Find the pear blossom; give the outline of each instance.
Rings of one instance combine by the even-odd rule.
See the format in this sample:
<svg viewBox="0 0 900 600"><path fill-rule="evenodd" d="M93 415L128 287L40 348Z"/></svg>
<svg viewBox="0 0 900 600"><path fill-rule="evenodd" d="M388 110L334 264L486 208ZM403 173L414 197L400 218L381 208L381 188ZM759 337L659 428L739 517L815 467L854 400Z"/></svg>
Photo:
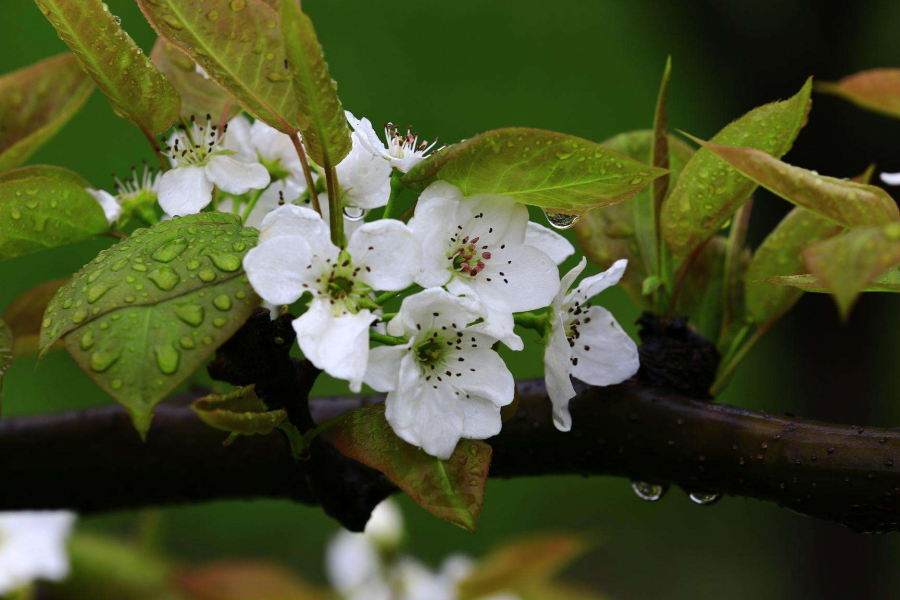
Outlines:
<svg viewBox="0 0 900 600"><path fill-rule="evenodd" d="M385 142L381 141L369 120L365 118L358 119L350 112L346 111L347 118L362 145L370 154L383 158L392 166L397 167L399 171L406 173L428 156L438 142L437 138L430 144L426 141L419 142L418 134L413 132L408 128L405 134L401 134L399 128L391 123L387 123L384 128Z"/></svg>
<svg viewBox="0 0 900 600"><path fill-rule="evenodd" d="M343 204L348 207L354 207L363 211L385 206L391 196L391 186L390 181L392 170L390 165L386 162L367 150L359 134L355 131L351 136L352 145L350 153L336 166L337 177L341 190L341 199Z"/></svg>
<svg viewBox="0 0 900 600"><path fill-rule="evenodd" d="M420 196L411 225L423 249L423 269L416 282L423 287L446 286L453 294L477 297L494 312L511 313L532 310L547 306L559 289L559 274L554 260L543 251L525 243L528 220L528 213L525 206L508 197L491 194L479 194L465 199L459 189L449 183L438 181L429 186Z"/></svg>
<svg viewBox="0 0 900 600"><path fill-rule="evenodd" d="M304 207L286 205L264 217L260 230L260 243L245 256L244 267L255 290L266 301L276 305L293 303L309 292L312 297L307 311L293 322L299 345L306 357L317 367L337 378L349 381L351 390L360 391L368 360L368 335L370 326L378 317L371 309L377 308L369 295L373 290L400 291L410 286L420 269L420 249L411 230L399 221L389 219L364 224L351 236L346 248L342 249L331 243L327 225L319 214Z"/></svg>
<svg viewBox="0 0 900 600"><path fill-rule="evenodd" d="M242 159L250 163L258 162L265 166L274 179L277 174L283 176L292 175L299 178L303 177L302 167L295 147L290 137L259 120L252 122L245 116L239 114L228 122L227 135L223 138L222 146L226 149L232 151Z"/></svg>
<svg viewBox="0 0 900 600"><path fill-rule="evenodd" d="M14 512L0 513L0 596L22 588L39 579L43 580L60 581L69 574L69 562L66 545L76 517L73 513L62 511L50 512Z"/></svg>
<svg viewBox="0 0 900 600"><path fill-rule="evenodd" d="M95 198L101 207L108 222L111 226L117 222L122 212L122 208L117 198L104 190L98 190L91 188L86 188L86 192Z"/></svg>
<svg viewBox="0 0 900 600"><path fill-rule="evenodd" d="M252 162L223 146L228 135L226 126L221 136L208 117L206 127L192 123L190 128L176 131L166 149L170 152L173 168L162 175L159 182L159 203L166 213L172 215L185 215L198 213L211 202L213 188L217 187L226 193L240 195L254 189L263 189L270 183L271 179L267 168L257 162Z"/></svg>
<svg viewBox="0 0 900 600"><path fill-rule="evenodd" d="M524 244L532 246L541 250L549 256L557 266L561 265L566 259L575 253L575 248L565 237L546 227L532 221L527 222Z"/></svg>
<svg viewBox="0 0 900 600"><path fill-rule="evenodd" d="M387 392L385 416L396 434L406 441L441 459L449 459L461 438L485 439L499 433L501 428L500 408L514 401L514 380L502 359L491 347L496 339L473 329L470 324L483 316L474 310L472 304L440 288L432 288L403 299L399 313L387 325L387 334L408 339L405 344L371 349L365 382L378 391Z"/></svg>
<svg viewBox="0 0 900 600"><path fill-rule="evenodd" d="M622 329L610 312L604 308L590 305L589 300L604 290L618 283L625 271L627 260L618 260L605 272L586 278L571 291L571 286L587 265L583 256L581 262L562 278L561 288L553 302L550 315L550 328L546 338L544 361L547 391L553 406L553 421L559 431L569 431L573 422L567 404L576 395L570 376L595 386L606 386L621 383L635 374L639 368L638 350L634 342Z"/></svg>
<svg viewBox="0 0 900 600"><path fill-rule="evenodd" d="M880 176L881 180L885 183L893 186L900 185L900 173L881 173Z"/></svg>

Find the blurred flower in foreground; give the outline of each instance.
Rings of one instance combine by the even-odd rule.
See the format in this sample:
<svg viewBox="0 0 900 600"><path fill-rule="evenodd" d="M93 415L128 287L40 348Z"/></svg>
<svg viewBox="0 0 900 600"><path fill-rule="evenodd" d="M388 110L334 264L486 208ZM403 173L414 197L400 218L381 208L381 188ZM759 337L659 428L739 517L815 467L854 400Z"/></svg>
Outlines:
<svg viewBox="0 0 900 600"><path fill-rule="evenodd" d="M67 554L66 543L74 524L75 514L63 511L52 512L16 512L0 513L0 595L9 593L25 587L37 580L61 581L69 574L69 559Z"/></svg>

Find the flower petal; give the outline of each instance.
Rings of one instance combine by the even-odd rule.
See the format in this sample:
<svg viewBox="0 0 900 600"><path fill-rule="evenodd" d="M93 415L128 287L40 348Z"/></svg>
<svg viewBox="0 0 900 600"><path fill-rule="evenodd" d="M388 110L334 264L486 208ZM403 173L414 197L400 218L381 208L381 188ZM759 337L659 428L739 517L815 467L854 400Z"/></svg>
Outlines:
<svg viewBox="0 0 900 600"><path fill-rule="evenodd" d="M449 385L433 385L429 382L425 382L419 377L418 366L413 363L411 356L407 355L404 359L401 369L400 385L396 391L388 393L386 401L386 417L397 435L409 443L422 448L426 453L444 460L449 459L462 435L465 419L465 413ZM414 380L402 373L411 369L416 370Z"/></svg>
<svg viewBox="0 0 900 600"><path fill-rule="evenodd" d="M248 252L244 258L243 265L251 284L258 295L266 301L276 305L290 304L298 300L320 274L320 270L307 268L312 261L312 252L305 240L294 235L266 240Z"/></svg>
<svg viewBox="0 0 900 600"><path fill-rule="evenodd" d="M571 356L571 349L565 334L565 330L561 315L557 314L555 320L552 324L547 346L544 351L544 365L546 386L547 392L552 404L554 424L558 430L566 432L571 430L572 421L568 406L569 402L576 394L570 378Z"/></svg>
<svg viewBox="0 0 900 600"><path fill-rule="evenodd" d="M461 206L463 210L458 211L457 218L462 221L466 218L464 214L470 215L468 222L460 222L464 233L472 239L479 238L478 246L488 246L491 252L499 250L499 245L518 245L524 243L528 221L528 212L526 207L509 197L495 194L478 194L465 199Z"/></svg>
<svg viewBox="0 0 900 600"><path fill-rule="evenodd" d="M379 139L370 121L365 118L358 119L348 111L344 111L348 121L356 134L363 148L371 154L382 158L387 157L388 153L383 141Z"/></svg>
<svg viewBox="0 0 900 600"><path fill-rule="evenodd" d="M480 298L488 305L497 310L505 310L513 313L537 309L550 305L560 288L559 272L552 259L539 249L525 245L514 245L493 251L490 259L485 262L485 269L473 278L473 285Z"/></svg>
<svg viewBox="0 0 900 600"><path fill-rule="evenodd" d="M638 371L640 364L637 346L631 338L624 332L610 312L604 308L593 306L579 315L578 336L572 348L572 354L577 361L571 368L571 373L580 380L595 386L605 386L618 384L630 378Z"/></svg>
<svg viewBox="0 0 900 600"><path fill-rule="evenodd" d="M596 275L583 279L574 290L567 294L563 305L563 309L568 310L569 307L575 303L585 304L589 300L606 289L617 284L625 272L628 262L626 259L619 259L607 270Z"/></svg>
<svg viewBox="0 0 900 600"><path fill-rule="evenodd" d="M352 134L353 143L351 151L336 167L338 179L342 192L342 200L345 204L365 209L371 209L385 206L390 198L391 190L390 180L392 169L390 164L382 158L374 155L363 147L358 134Z"/></svg>
<svg viewBox="0 0 900 600"><path fill-rule="evenodd" d="M421 269L421 249L413 231L400 221L389 219L363 224L351 237L347 247L354 266L361 269L356 278L376 290L387 291L400 291L411 285Z"/></svg>
<svg viewBox="0 0 900 600"><path fill-rule="evenodd" d="M473 302L472 308L477 312L485 315L482 322L472 326L469 329L492 338L504 344L512 351L520 351L524 349L524 344L521 338L514 331L515 324L512 312L496 310L485 304L479 299L472 289L464 285L458 278L451 281L448 285L448 290L460 296L462 300Z"/></svg>
<svg viewBox="0 0 900 600"><path fill-rule="evenodd" d="M204 208L211 202L213 186L207 176L204 168L193 166L173 168L162 175L159 182L158 202L166 213L175 216L181 216L199 213Z"/></svg>
<svg viewBox="0 0 900 600"><path fill-rule="evenodd" d="M287 236L300 237L310 246L312 253L323 258L336 258L339 253L339 249L331 243L328 226L319 214L308 208L291 205L286 205L271 212L263 219L260 229L260 241L264 242L270 239Z"/></svg>
<svg viewBox="0 0 900 600"><path fill-rule="evenodd" d="M214 155L208 161L204 169L209 180L225 192L238 195L246 193L252 189L263 189L270 183L271 179L267 169L262 164L240 161L229 155Z"/></svg>
<svg viewBox="0 0 900 600"><path fill-rule="evenodd" d="M97 190L89 188L85 190L96 199L100 205L106 217L109 224L112 225L119 219L122 211L122 207L116 198L104 190Z"/></svg>
<svg viewBox="0 0 900 600"><path fill-rule="evenodd" d="M351 391L359 393L367 368L369 349L369 326L378 318L367 309L354 314L331 305L329 301L322 299L313 299L307 312L293 322L299 345L305 356L318 368L323 370L333 377L349 381Z"/></svg>
<svg viewBox="0 0 900 600"><path fill-rule="evenodd" d="M880 177L883 182L889 185L900 185L900 173L881 173Z"/></svg>
<svg viewBox="0 0 900 600"><path fill-rule="evenodd" d="M277 162L282 169L302 176L302 168L297 152L290 137L261 121L256 120L250 128L249 135L250 146L254 152L254 161L259 157L269 162Z"/></svg>
<svg viewBox="0 0 900 600"><path fill-rule="evenodd" d="M569 290L579 275L583 272L587 264L587 258L583 256L578 264L574 267L561 278L560 289L554 300L553 305L556 310L562 310Z"/></svg>
<svg viewBox="0 0 900 600"><path fill-rule="evenodd" d="M400 374L401 361L409 351L409 346L403 346L382 346L371 349L369 353L368 363L364 381L367 385L380 392L394 391L397 387Z"/></svg>
<svg viewBox="0 0 900 600"><path fill-rule="evenodd" d="M529 221L526 228L526 233L524 243L537 248L545 252L558 265L562 264L567 258L575 253L575 249L571 243L564 237L548 228L536 223Z"/></svg>
<svg viewBox="0 0 900 600"><path fill-rule="evenodd" d="M67 546L67 541L73 528L76 516L72 513L65 511L20 511L0 514L0 537L3 541L0 559L0 594L4 594L25 586L38 579L60 581L68 575L70 567Z"/></svg>
<svg viewBox="0 0 900 600"><path fill-rule="evenodd" d="M515 393L515 383L512 375L501 357L490 348L491 340L474 338L467 332L459 344L462 350L447 352L447 367L451 372L460 374L452 378L453 385L469 395L490 401L498 408L509 404L513 401ZM464 405L466 400L460 400ZM476 342L470 342L473 338Z"/></svg>
<svg viewBox="0 0 900 600"><path fill-rule="evenodd" d="M426 332L438 329L444 326L460 329L482 316L475 312L471 304L460 299L448 292L440 288L432 288L407 297L403 300L399 314L389 324L388 331L397 331L397 326L391 327L397 319L402 323L405 333L412 336L420 332Z"/></svg>
<svg viewBox="0 0 900 600"><path fill-rule="evenodd" d="M326 567L329 581L334 588L342 594L346 595L368 584L381 576L380 560L375 545L363 535L341 530L329 543L326 550Z"/></svg>
<svg viewBox="0 0 900 600"><path fill-rule="evenodd" d="M251 146L250 138L251 124L249 119L243 115L238 115L227 122L227 129L222 138L220 146L235 153L248 161L257 161L256 153Z"/></svg>
<svg viewBox="0 0 900 600"><path fill-rule="evenodd" d="M483 398L472 396L460 402L465 414L462 438L482 440L498 435L502 428L502 421L500 408L490 400Z"/></svg>

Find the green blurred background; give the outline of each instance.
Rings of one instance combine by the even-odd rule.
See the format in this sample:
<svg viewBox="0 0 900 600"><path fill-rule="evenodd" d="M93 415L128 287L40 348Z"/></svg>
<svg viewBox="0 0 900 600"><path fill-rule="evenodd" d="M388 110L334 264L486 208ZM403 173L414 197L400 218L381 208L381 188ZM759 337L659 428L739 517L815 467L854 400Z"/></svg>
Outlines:
<svg viewBox="0 0 900 600"><path fill-rule="evenodd" d="M451 3L422 0L304 0L304 9L313 17L346 108L375 122L412 123L426 137L451 142L491 128L518 125L546 128L600 141L620 132L650 127L658 83L667 54L674 58L670 105L670 125L705 138L754 106L794 94L808 75L830 80L866 68L900 65L900 3L891 0L826 3L809 0L686 1L618 0L459 0ZM892 567L900 554L900 537L865 537L755 501L729 497L713 507L696 507L677 489L655 505L637 500L624 479L562 477L509 481L491 480L479 531L472 535L431 517L410 502L402 502L409 523L411 551L433 563L453 551L479 555L503 541L538 529L594 532L605 543L570 570L570 576L618 598L833 598L890 596L900 578ZM868 296L860 302L848 325L842 326L828 297L808 296L752 353L722 400L739 405L850 423L895 424L899 418L895 350L888 333L900 324L897 298ZM277 501L221 503L164 510L164 550L190 561L231 557L267 557L289 564L315 581L323 578L323 544L337 528L320 510ZM810 123L787 160L835 176L854 176L872 162L889 171L900 171L900 124L817 95ZM111 188L110 172L126 173L132 163L151 156L140 132L111 113L103 96L96 91L83 111L31 161L73 168L98 186ZM35 372L33 359L18 361L8 373L3 407L10 416L110 403L64 353L54 353ZM5 0L0 30L0 71L14 70L66 49L30 0ZM0 308L38 282L69 276L108 243L99 241L0 263ZM155 37L132 0L106 0L134 38L149 53ZM757 243L787 210L785 202L759 193L750 238ZM626 327L639 316L624 294L613 289L602 300ZM534 347L509 359L518 378L540 375L540 361ZM85 528L127 529L134 514L84 519ZM320 393L337 393L336 387L321 386Z"/></svg>

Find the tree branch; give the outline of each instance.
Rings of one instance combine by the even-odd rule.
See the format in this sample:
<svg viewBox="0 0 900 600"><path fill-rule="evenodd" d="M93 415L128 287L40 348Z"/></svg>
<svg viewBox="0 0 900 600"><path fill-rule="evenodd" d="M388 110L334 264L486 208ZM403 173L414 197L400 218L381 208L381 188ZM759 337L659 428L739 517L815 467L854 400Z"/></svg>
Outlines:
<svg viewBox="0 0 900 600"><path fill-rule="evenodd" d="M490 476L502 478L567 474L610 475L679 486L687 490L727 494L775 502L800 513L846 525L858 532L896 532L900 478L900 431L835 425L752 411L686 398L658 387L634 381L607 388L581 387L571 404L574 426L569 434L555 430L542 381L519 382L522 399L518 412L490 442L495 451ZM188 408L165 405L160 406L146 443L139 441L125 412L118 407L0 421L0 481L6 482L0 495L0 510L70 508L84 513L230 498L285 498L309 504L319 503L320 495L309 482L312 475L326 467L332 487L355 499L352 506L325 507L343 522L359 530L368 516L363 505L373 505L393 489L381 475L347 458L336 466L329 454L315 451L308 461L295 464L282 435L242 438L226 449L222 444L224 434L205 425ZM314 399L309 406L316 423L382 398L372 397Z"/></svg>

